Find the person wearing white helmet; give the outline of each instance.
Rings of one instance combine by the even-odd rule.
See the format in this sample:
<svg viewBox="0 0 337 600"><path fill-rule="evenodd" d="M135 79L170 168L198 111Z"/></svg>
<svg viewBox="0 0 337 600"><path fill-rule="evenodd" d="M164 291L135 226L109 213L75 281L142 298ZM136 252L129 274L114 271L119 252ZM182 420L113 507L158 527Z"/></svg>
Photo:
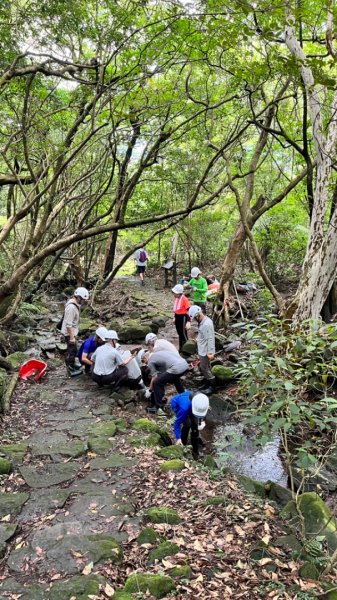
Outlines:
<svg viewBox="0 0 337 600"><path fill-rule="evenodd" d="M86 374L90 374L91 369L93 362L91 359L92 354L96 351L97 347L105 343L106 339L106 335L108 334L108 330L105 327L101 326L96 329L95 335L91 336L84 341L80 347L77 356L80 362L84 367L84 371Z"/></svg>
<svg viewBox="0 0 337 600"><path fill-rule="evenodd" d="M117 332L111 329L110 333L111 345L115 348L122 358L123 362L127 369L128 373L128 379L124 383L129 387L133 389L137 388L146 389L146 387L143 381L141 369L134 352L130 352L129 350L123 349L121 345L119 344L119 340Z"/></svg>
<svg viewBox="0 0 337 600"><path fill-rule="evenodd" d="M204 314L206 314L206 306L208 286L206 279L202 277L202 273L198 267L193 267L191 270L191 278L189 282L184 286L192 288L193 292L193 300L194 304L200 306Z"/></svg>
<svg viewBox="0 0 337 600"><path fill-rule="evenodd" d="M145 343L151 353L162 351L166 351L171 352L179 356L179 352L173 344L167 340L157 337L157 335L151 332L146 335L145 339Z"/></svg>
<svg viewBox="0 0 337 600"><path fill-rule="evenodd" d="M189 433L191 432L191 440L193 456L196 460L199 456L199 450L203 443L199 436L199 432L205 427L205 418L209 408L209 399L204 393L193 393L190 391L186 391L176 395L171 400L171 407L176 416L174 424L174 431L177 445L187 445Z"/></svg>
<svg viewBox="0 0 337 600"><path fill-rule="evenodd" d="M190 307L190 303L184 294L184 288L182 284L177 284L172 288L172 292L175 298L173 310L174 310L176 330L179 338L179 351L181 351L182 347L188 339L186 325L190 320L188 315L188 311Z"/></svg>
<svg viewBox="0 0 337 600"><path fill-rule="evenodd" d="M214 383L215 379L212 373L210 361L214 358L215 350L215 339L214 326L212 320L203 313L201 307L194 304L189 310L189 314L190 318L198 323L198 332L197 343L199 359L200 362L199 367L204 379L204 385L200 390L209 395L214 389Z"/></svg>
<svg viewBox="0 0 337 600"><path fill-rule="evenodd" d="M178 354L168 351L160 351L144 355L143 359L147 364L149 368L151 376L151 382L146 395L149 399L153 391L153 396L154 406L149 409L151 413L164 408L163 399L165 392L165 385L172 384L175 386L178 393L184 392L184 386L180 378L187 372L189 367L187 362Z"/></svg>
<svg viewBox="0 0 337 600"><path fill-rule="evenodd" d="M93 365L91 377L100 387L106 385L113 386L113 391L118 391L126 382L128 378L128 371L121 356L114 346L115 341L119 339L116 330L108 330L106 336L106 343L98 347L92 356Z"/></svg>
<svg viewBox="0 0 337 600"><path fill-rule="evenodd" d="M65 338L67 345L67 349L65 357L65 363L70 376L75 376L82 373L82 369L81 365L76 365L75 361L77 353L77 346L76 339L78 334L80 317L80 308L89 298L89 293L87 289L83 287L79 287L74 292L73 297L67 301L62 319L61 332Z"/></svg>

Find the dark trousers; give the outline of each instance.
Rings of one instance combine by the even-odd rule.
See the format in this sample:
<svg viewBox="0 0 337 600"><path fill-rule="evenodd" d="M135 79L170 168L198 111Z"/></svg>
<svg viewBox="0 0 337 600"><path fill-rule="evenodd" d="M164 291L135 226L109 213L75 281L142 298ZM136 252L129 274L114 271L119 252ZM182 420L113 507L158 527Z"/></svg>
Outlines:
<svg viewBox="0 0 337 600"><path fill-rule="evenodd" d="M159 374L156 378L152 387L154 398L155 405L159 408L163 408L163 402L162 400L165 393L165 384L174 384L178 393L182 393L185 389L182 383L180 378L185 372L178 374L173 374L166 372Z"/></svg>
<svg viewBox="0 0 337 600"><path fill-rule="evenodd" d="M196 418L192 415L187 418L182 425L181 432L181 440L183 445L187 445L189 433L191 430L191 443L193 451L197 456L199 449L199 443L200 443L198 427L198 422Z"/></svg>
<svg viewBox="0 0 337 600"><path fill-rule="evenodd" d="M66 366L71 367L73 367L75 362L76 357L78 352L77 343L75 342L71 343L70 341L70 337L69 336L65 336L65 340L67 345L67 348L65 356L65 362Z"/></svg>
<svg viewBox="0 0 337 600"><path fill-rule="evenodd" d="M186 341L187 343L188 337L186 327L187 315L185 314L175 314L175 322L176 330L178 334L179 338L179 352Z"/></svg>
<svg viewBox="0 0 337 600"><path fill-rule="evenodd" d="M119 365L114 372L107 375L98 375L93 372L91 376L93 380L101 387L105 385L110 385L121 386L127 381L128 377L128 371L126 365Z"/></svg>

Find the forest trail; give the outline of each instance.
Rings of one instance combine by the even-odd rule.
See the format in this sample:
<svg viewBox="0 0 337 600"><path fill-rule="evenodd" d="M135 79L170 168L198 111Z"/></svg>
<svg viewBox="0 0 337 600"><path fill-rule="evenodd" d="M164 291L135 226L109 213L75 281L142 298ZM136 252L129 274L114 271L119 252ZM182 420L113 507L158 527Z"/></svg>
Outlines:
<svg viewBox="0 0 337 600"><path fill-rule="evenodd" d="M0 600L59 600L114 599L151 598L261 598L271 589L272 577L259 562L252 563L249 556L263 537L276 537L279 533L273 506L255 500L242 491L234 477L215 468L214 462L194 463L189 447L163 446L167 442L166 417L147 418L144 404L135 398L135 393L129 390L112 395L108 389L100 389L86 376L68 379L64 365L51 367L41 385L19 382L13 399L11 416L4 419L3 442L0 453L13 463L12 473L1 475L0 518L1 582ZM279 561L277 580L281 583L292 579L289 568ZM162 308L165 303L167 308L172 298L165 292L159 292L156 298ZM141 295L151 303L153 287L141 288ZM125 281L128 290L137 290L136 284ZM167 331L172 330L172 321L167 324ZM282 556L282 551L277 549L277 557Z"/></svg>

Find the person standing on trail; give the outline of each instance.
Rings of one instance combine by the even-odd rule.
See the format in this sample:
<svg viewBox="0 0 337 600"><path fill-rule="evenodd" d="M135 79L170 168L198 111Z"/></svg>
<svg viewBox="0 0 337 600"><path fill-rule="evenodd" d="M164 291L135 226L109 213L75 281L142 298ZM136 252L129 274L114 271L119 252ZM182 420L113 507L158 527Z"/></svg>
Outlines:
<svg viewBox="0 0 337 600"><path fill-rule="evenodd" d="M148 333L145 338L145 343L148 348L149 352L156 353L160 351L164 351L171 352L179 356L179 352L175 346L169 341L164 339L158 338L156 334L152 333Z"/></svg>
<svg viewBox="0 0 337 600"><path fill-rule="evenodd" d="M171 407L176 416L174 424L174 431L177 445L182 445L186 446L188 441L189 432L191 432L191 440L193 456L196 460L199 456L199 448L204 445L199 436L199 432L205 427L205 419L209 406L209 399L204 393L194 393L190 391L186 391L172 397L171 402Z"/></svg>
<svg viewBox="0 0 337 600"><path fill-rule="evenodd" d="M80 310L82 305L89 300L89 293L87 289L83 287L80 287L75 290L73 297L68 300L65 307L64 314L62 319L61 332L65 338L67 346L65 358L65 362L69 375L72 376L80 375L82 373L82 369L81 365L77 365L75 361L78 349L76 339L78 335L80 318Z"/></svg>
<svg viewBox="0 0 337 600"><path fill-rule="evenodd" d="M187 372L189 367L187 361L183 359L180 355L169 351L159 351L144 355L143 359L147 364L149 368L151 376L151 381L145 397L149 398L153 392L154 407L150 408L148 412L156 412L159 408L164 409L163 399L165 392L165 384L174 384L178 393L184 392L184 387L181 381L181 377Z"/></svg>
<svg viewBox="0 0 337 600"><path fill-rule="evenodd" d="M108 330L106 336L106 343L98 347L92 356L93 366L91 378L101 387L105 385L114 386L113 391L118 391L126 382L128 378L128 371L121 356L114 346L114 342L118 337L116 331L112 330Z"/></svg>
<svg viewBox="0 0 337 600"><path fill-rule="evenodd" d="M83 342L78 352L77 356L80 363L84 366L84 370L86 374L90 374L91 369L93 362L91 359L92 354L96 351L97 347L105 343L108 332L106 328L101 326L97 328L94 336L91 336Z"/></svg>
<svg viewBox="0 0 337 600"><path fill-rule="evenodd" d="M214 358L215 350L215 339L214 326L212 320L204 314L200 306L194 305L189 310L189 315L192 320L196 320L198 324L198 329L197 346L200 363L199 367L205 381L201 391L207 394L214 392L215 387L214 383L216 378L212 374L210 361Z"/></svg>
<svg viewBox="0 0 337 600"><path fill-rule="evenodd" d="M202 311L206 316L206 306L208 286L207 282L205 278L201 276L201 270L197 267L193 267L191 270L191 279L185 287L190 287L193 291L193 301L195 305L199 306L202 310Z"/></svg>
<svg viewBox="0 0 337 600"><path fill-rule="evenodd" d="M187 331L186 327L187 323L190 323L190 319L188 313L190 307L190 303L184 294L184 287L180 284L176 284L172 289L175 298L174 305L175 322L176 330L178 334L179 338L179 352L181 351L182 347L188 339Z"/></svg>
<svg viewBox="0 0 337 600"><path fill-rule="evenodd" d="M147 252L142 248L136 250L134 255L134 259L136 263L137 270L137 274L139 275L141 281L141 285L145 285L145 281L144 280L147 263L149 257L148 256Z"/></svg>

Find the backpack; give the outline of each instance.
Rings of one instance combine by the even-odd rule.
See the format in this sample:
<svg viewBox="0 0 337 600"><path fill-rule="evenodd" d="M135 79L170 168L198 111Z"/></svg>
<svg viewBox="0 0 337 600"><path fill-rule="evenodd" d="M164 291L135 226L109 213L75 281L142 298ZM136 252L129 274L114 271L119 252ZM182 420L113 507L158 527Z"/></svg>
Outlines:
<svg viewBox="0 0 337 600"><path fill-rule="evenodd" d="M63 323L65 313L65 309L63 313L63 314L60 320L56 325L56 329L57 331L61 331ZM77 304L73 302L68 303L70 304L75 305L79 312L79 310L80 310Z"/></svg>
<svg viewBox="0 0 337 600"><path fill-rule="evenodd" d="M139 256L139 261L142 262L146 262L147 258L147 255L145 251L143 250L141 250Z"/></svg>

